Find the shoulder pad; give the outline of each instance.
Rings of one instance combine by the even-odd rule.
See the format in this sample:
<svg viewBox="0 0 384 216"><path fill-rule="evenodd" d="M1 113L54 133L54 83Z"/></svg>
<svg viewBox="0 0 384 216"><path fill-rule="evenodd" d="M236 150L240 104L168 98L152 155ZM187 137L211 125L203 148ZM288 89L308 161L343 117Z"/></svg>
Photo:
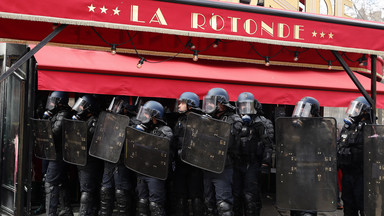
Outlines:
<svg viewBox="0 0 384 216"><path fill-rule="evenodd" d="M230 118L229 122L230 121L232 121L228 123L231 123L242 122L242 121L241 117L237 114L234 113L229 116Z"/></svg>
<svg viewBox="0 0 384 216"><path fill-rule="evenodd" d="M162 126L159 128L159 132L160 130L162 134L163 133L167 138L171 138L173 135L172 129L168 126Z"/></svg>
<svg viewBox="0 0 384 216"><path fill-rule="evenodd" d="M137 125L141 123L139 120L138 121L136 117L132 117L131 119L130 117L130 125Z"/></svg>
<svg viewBox="0 0 384 216"><path fill-rule="evenodd" d="M86 121L89 128L90 127L95 127L96 126L97 118L93 116L92 116Z"/></svg>
<svg viewBox="0 0 384 216"><path fill-rule="evenodd" d="M66 118L70 118L70 111L68 110L63 110L59 111L57 115L57 119L62 120L60 119Z"/></svg>
<svg viewBox="0 0 384 216"><path fill-rule="evenodd" d="M257 117L253 118L253 122L256 123L263 123L262 117L260 116L255 116Z"/></svg>

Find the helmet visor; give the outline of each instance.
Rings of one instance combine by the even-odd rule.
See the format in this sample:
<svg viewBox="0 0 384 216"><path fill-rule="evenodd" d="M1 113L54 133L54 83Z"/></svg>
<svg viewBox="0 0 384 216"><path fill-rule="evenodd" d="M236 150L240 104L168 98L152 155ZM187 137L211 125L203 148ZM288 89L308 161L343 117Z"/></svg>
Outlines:
<svg viewBox="0 0 384 216"><path fill-rule="evenodd" d="M354 117L355 117L361 114L365 104L362 103L357 101L352 101L349 106L346 112L347 116Z"/></svg>
<svg viewBox="0 0 384 216"><path fill-rule="evenodd" d="M311 117L311 112L312 104L310 103L304 103L303 101L299 101L296 105L292 115L292 117Z"/></svg>
<svg viewBox="0 0 384 216"><path fill-rule="evenodd" d="M83 111L83 110L87 109L87 108L89 105L89 103L83 99L82 98L78 98L78 99L74 105L73 104L72 110L75 110L77 112Z"/></svg>
<svg viewBox="0 0 384 216"><path fill-rule="evenodd" d="M237 102L237 106L239 110L239 114L256 114L256 111L254 107L254 101L243 101L241 102Z"/></svg>
<svg viewBox="0 0 384 216"><path fill-rule="evenodd" d="M123 107L124 103L124 100L116 98L117 97L114 97L107 110L113 113L120 113L123 111L124 105Z"/></svg>
<svg viewBox="0 0 384 216"><path fill-rule="evenodd" d="M203 110L204 112L209 114L214 112L216 109L217 103L216 96L204 96L203 99Z"/></svg>
<svg viewBox="0 0 384 216"><path fill-rule="evenodd" d="M46 110L52 110L56 107L60 100L60 98L56 97L48 97L46 105Z"/></svg>
<svg viewBox="0 0 384 216"><path fill-rule="evenodd" d="M138 120L143 123L148 123L151 119L152 117L157 115L159 114L157 110L155 110L141 106L137 115L137 120Z"/></svg>

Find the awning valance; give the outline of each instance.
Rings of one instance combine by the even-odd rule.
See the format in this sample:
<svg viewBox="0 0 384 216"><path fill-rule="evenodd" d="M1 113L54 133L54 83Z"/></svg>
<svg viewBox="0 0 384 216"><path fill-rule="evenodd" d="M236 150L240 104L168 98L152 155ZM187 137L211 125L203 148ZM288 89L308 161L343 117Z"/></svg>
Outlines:
<svg viewBox="0 0 384 216"><path fill-rule="evenodd" d="M337 50L352 70L367 75L371 74L370 54L379 55L384 53L384 44L379 41L384 35L384 24L373 22L312 14L217 1L177 0L179 1L155 0L90 1L74 0L52 2L47 0L30 0L27 5L23 0L6 0L0 6L0 42L37 44L61 24L68 24L58 35L50 40L51 45L85 49L109 51L115 48L118 53L136 54L141 57L161 56L166 57L191 58L195 52L202 59L262 64L268 59L272 65L325 69L331 64L333 70L344 70L330 50ZM382 61L378 61L377 72L377 79L382 80Z"/></svg>
<svg viewBox="0 0 384 216"><path fill-rule="evenodd" d="M92 1L82 0L53 1L47 0L31 0L27 3L23 0L4 0L0 6L0 16L3 20L1 24L2 28L0 38L19 38L25 40L36 40L35 36L41 33L52 30L52 23L61 23L79 26L91 26L110 29L114 29L161 33L196 37L224 39L279 45L309 48L313 48L379 55L384 53L384 43L378 43L377 39L384 38L384 24L365 21L295 12L247 5L242 5L223 2L201 1L176 1L130 0L108 1L96 0ZM93 31L89 29L83 28L81 29L73 29L67 37L61 37L52 41L56 42L76 44L87 44L86 38ZM23 34L22 36L10 35L14 30L8 31L9 28L16 28L21 31L21 21L32 21L29 34ZM107 46L103 41L99 41L103 46Z"/></svg>
<svg viewBox="0 0 384 216"><path fill-rule="evenodd" d="M293 105L304 96L312 96L319 100L321 106L338 107L347 107L350 101L362 95L344 71L312 70L291 67L263 66L257 66L249 64L236 64L228 62L204 61L178 61L174 60L155 64L145 63L140 70L136 66L138 60L134 57L123 55L113 55L108 52L90 51L46 46L39 52L35 56L38 62L38 89L43 90L55 90L101 94L142 96L151 97L178 98L183 91L192 91L196 93L202 98L210 88L217 87L225 88L228 92L231 100L235 101L240 93L246 91L252 92L260 102L272 104L288 104ZM384 108L384 87L381 83L377 83L377 108ZM355 74L365 88L370 90L370 79L358 74Z"/></svg>

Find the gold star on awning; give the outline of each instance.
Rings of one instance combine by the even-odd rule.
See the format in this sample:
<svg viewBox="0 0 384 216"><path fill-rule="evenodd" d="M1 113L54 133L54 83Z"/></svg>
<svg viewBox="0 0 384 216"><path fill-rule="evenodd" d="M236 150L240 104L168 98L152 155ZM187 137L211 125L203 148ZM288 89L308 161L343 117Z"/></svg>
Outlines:
<svg viewBox="0 0 384 216"><path fill-rule="evenodd" d="M119 15L120 10L119 10L117 6L114 10L113 8L114 15Z"/></svg>
<svg viewBox="0 0 384 216"><path fill-rule="evenodd" d="M108 9L106 8L105 7L104 5L101 9L100 7L101 13L105 13L106 14Z"/></svg>
<svg viewBox="0 0 384 216"><path fill-rule="evenodd" d="M312 37L317 37L317 32L315 31L312 32Z"/></svg>
<svg viewBox="0 0 384 216"><path fill-rule="evenodd" d="M332 32L328 34L329 38L329 39L333 39L334 34Z"/></svg>
<svg viewBox="0 0 384 216"><path fill-rule="evenodd" d="M89 7L88 5L89 11L90 12L92 12L90 11L95 12L95 8L97 8L93 6L93 5L92 3Z"/></svg>

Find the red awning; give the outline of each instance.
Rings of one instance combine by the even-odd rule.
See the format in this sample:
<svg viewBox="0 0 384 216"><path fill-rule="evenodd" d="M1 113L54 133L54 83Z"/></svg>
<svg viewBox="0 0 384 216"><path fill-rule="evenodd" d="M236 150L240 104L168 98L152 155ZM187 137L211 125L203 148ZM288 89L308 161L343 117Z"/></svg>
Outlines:
<svg viewBox="0 0 384 216"><path fill-rule="evenodd" d="M273 65L310 68L326 69L330 62L334 70L343 70L330 50L339 51L350 68L363 74L370 74L370 67L360 65L362 59L369 59L369 54L384 55L384 43L379 43L380 38L384 38L384 24L380 23L313 14L218 1L198 1L180 0L176 1L130 0L113 1L95 0L91 2L87 0L70 0L53 2L49 0L30 0L27 5L24 0L4 0L0 6L0 41L14 43L37 43L47 36L59 24L69 24L66 28L55 37L50 40L50 44L94 50L111 50L112 47L116 47L117 52L150 56L162 56L184 58L192 58L192 54L196 51L201 59L218 60L259 64L264 64L267 57ZM380 81L382 77L382 65L380 61L377 69L377 77ZM213 43L220 41L219 47L213 49ZM189 49L190 42L194 43L196 50ZM294 58L297 54L299 59Z"/></svg>
<svg viewBox="0 0 384 216"><path fill-rule="evenodd" d="M183 91L192 91L198 94L201 99L212 87L221 87L227 90L231 100L235 101L240 93L246 91L252 92L261 103L294 105L298 100L305 96L312 96L319 100L321 106L338 107L347 107L350 101L361 95L357 88L344 71L312 70L291 67L263 66L257 66L250 64L237 64L229 62L203 61L193 62L192 60L180 61L173 60L156 64L144 63L141 69L136 68L139 59L135 57L122 55L113 55L108 52L81 50L46 46L35 55L38 62L38 90L59 90L64 91L116 95L127 95L149 97L178 98ZM381 83L377 83L377 108L384 108L384 87ZM355 74L365 88L369 91L370 87L370 79L358 74Z"/></svg>
<svg viewBox="0 0 384 216"><path fill-rule="evenodd" d="M103 28L99 33L112 43L120 44L121 35L107 32L113 29L160 33L197 37L223 39L300 47L325 49L378 55L383 54L384 47L383 43L377 43L377 38L384 38L384 24L366 21L288 11L226 2L198 1L172 1L130 0L112 1L96 0L92 1L80 0L53 1L49 0L29 0L27 4L22 0L3 0L0 6L0 19L2 27L0 38L5 38L25 40L36 40L36 36L42 33L52 31L52 23L62 23L80 27L66 30L66 37L57 37L54 41L62 43L110 46L101 40L95 40L94 33L90 28L83 26L91 26ZM31 30L30 34L12 34L25 30ZM29 24L24 28L20 28L24 24Z"/></svg>

